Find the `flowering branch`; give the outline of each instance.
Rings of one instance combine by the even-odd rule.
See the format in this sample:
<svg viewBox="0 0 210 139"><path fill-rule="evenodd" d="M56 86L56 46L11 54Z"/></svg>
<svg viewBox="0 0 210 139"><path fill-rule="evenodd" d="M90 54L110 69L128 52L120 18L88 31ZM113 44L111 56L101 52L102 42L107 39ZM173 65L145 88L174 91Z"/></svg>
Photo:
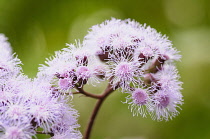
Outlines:
<svg viewBox="0 0 210 139"><path fill-rule="evenodd" d="M84 139L89 139L97 115L103 103L112 92L118 89L122 92L127 94L126 103L134 116L139 115L143 116L150 115L153 120L163 121L171 119L179 114L178 110L183 103L181 91L180 93L182 82L179 81L179 75L174 61L179 61L181 57L166 36L163 36L154 29L148 26L140 24L130 19L124 20L114 19L114 18L99 25L93 26L84 39L83 43L68 44L68 47L56 52L54 56L46 60L46 65L39 66L39 71L36 78L30 79L22 73L21 62L12 52L10 45L4 35L0 34L0 129L0 138L22 138L27 139L31 138L37 134L49 134L52 139L64 139L68 138L81 139L82 135L78 129L81 126L77 123L78 113L68 102L71 101L69 94L80 94L97 100L84 135ZM108 79L108 85L101 95L86 92L83 88L84 85L94 85ZM44 131L36 131L38 127ZM76 89L76 93L70 91Z"/></svg>

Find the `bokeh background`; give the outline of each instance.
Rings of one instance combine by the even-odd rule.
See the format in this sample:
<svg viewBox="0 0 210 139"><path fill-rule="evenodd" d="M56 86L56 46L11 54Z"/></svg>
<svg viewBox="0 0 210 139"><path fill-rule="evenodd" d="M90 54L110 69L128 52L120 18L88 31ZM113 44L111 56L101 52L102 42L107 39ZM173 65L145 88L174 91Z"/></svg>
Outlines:
<svg viewBox="0 0 210 139"><path fill-rule="evenodd" d="M168 122L162 122L152 121L151 118L133 117L126 104L121 104L125 99L125 95L119 92L113 93L104 103L96 120L92 134L92 139L210 139L210 9L210 0L0 0L0 32L5 34L8 38L14 50L22 61L24 63L23 68L25 73L30 77L35 77L39 64L43 64L46 58L52 55L56 51L66 47L65 43L74 43L75 39L83 39L90 27L112 17L123 19L129 18L134 19L141 23L145 23L156 29L163 34L166 34L183 56L182 61L177 63L180 75L183 82L183 93L185 101L179 116ZM90 98L75 96L74 103L80 114L79 122L81 125L80 131L84 132L89 117L96 101ZM99 88L87 87L90 92L100 93L104 85L102 84ZM44 135L37 138L48 138Z"/></svg>

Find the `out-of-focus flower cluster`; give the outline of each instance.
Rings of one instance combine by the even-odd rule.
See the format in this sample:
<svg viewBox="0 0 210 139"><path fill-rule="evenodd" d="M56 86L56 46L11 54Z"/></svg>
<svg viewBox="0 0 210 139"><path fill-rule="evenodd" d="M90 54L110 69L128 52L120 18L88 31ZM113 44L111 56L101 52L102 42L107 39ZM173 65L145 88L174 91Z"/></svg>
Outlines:
<svg viewBox="0 0 210 139"><path fill-rule="evenodd" d="M108 80L113 89L119 89L123 92L128 94L125 103L128 103L133 115L142 115L143 117L150 115L155 120L167 120L171 119L179 113L177 109L180 109L180 106L183 102L182 95L180 91L182 82L179 81L179 76L174 61L179 61L181 57L166 36L163 36L154 29L148 26L140 24L131 20L119 20L114 18L101 24L93 26L85 37L82 43L78 41L74 44L68 44L69 47L55 53L55 55L46 61L46 65L42 65L39 69L38 76L43 76L48 79L50 83L54 84L55 89L63 93L69 92L75 88L81 88L86 84L95 85L101 81Z"/></svg>
<svg viewBox="0 0 210 139"><path fill-rule="evenodd" d="M13 54L10 45L7 41L7 38L2 34L0 34L0 139L31 139L33 135L36 139L36 133L37 129L41 130L44 133L50 133L54 135L52 138L55 139L67 139L71 138L78 139L82 138L80 132L76 129L80 126L77 123L78 114L76 110L71 107L68 103L69 98L65 98L59 95L54 96L54 91L51 84L46 81L45 78L40 78L30 79L22 73L21 64L20 60Z"/></svg>

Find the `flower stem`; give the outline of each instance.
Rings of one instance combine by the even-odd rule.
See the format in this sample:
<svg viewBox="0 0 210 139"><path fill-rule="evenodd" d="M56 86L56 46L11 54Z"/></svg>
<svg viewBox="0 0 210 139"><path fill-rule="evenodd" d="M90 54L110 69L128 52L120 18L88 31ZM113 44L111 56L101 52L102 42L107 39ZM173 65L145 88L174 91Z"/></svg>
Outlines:
<svg viewBox="0 0 210 139"><path fill-rule="evenodd" d="M84 89L77 86L75 86L76 88L79 92L80 93L88 97L95 98L95 99L99 99L103 96L100 95L92 94L88 92L84 91ZM77 94L79 93L74 93Z"/></svg>
<svg viewBox="0 0 210 139"><path fill-rule="evenodd" d="M109 83L103 94L99 97L98 98L97 102L90 118L85 134L84 139L89 139L90 137L91 131L96 117L103 102L108 96L110 94L114 91L111 85Z"/></svg>

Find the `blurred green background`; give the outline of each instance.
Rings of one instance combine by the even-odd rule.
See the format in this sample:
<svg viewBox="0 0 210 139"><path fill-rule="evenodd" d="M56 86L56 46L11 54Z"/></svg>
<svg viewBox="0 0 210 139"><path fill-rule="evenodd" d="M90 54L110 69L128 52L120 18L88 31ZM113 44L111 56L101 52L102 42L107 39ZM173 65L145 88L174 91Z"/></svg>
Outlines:
<svg viewBox="0 0 210 139"><path fill-rule="evenodd" d="M167 35L183 56L181 62L177 63L180 75L183 82L183 93L185 101L179 116L168 122L162 122L152 121L151 118L133 117L126 104L122 104L121 101L125 101L125 95L119 92L113 93L104 103L97 118L92 134L92 139L210 139L210 44L210 0L113 0L0 0L0 32L5 34L9 39L14 50L22 61L24 63L23 68L25 73L31 77L35 77L39 64L43 64L46 58L52 55L56 51L65 47L65 43L74 43L75 39L83 39L90 27L112 17L123 19L129 18L134 19L141 23L145 23L150 26ZM89 117L96 100L89 98L75 96L74 105L79 111L80 115L79 122L81 125L80 131L84 132ZM99 88L88 87L88 91L100 93L104 85ZM39 136L39 138L45 138L48 136Z"/></svg>

